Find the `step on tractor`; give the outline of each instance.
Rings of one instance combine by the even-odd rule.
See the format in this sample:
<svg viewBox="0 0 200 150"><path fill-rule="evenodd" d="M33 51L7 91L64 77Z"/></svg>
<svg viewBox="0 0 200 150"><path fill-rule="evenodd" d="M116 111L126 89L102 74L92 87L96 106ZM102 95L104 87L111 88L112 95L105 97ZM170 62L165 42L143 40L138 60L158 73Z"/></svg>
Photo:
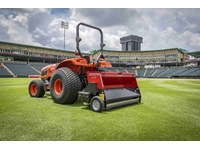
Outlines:
<svg viewBox="0 0 200 150"><path fill-rule="evenodd" d="M77 100L81 100L85 104L91 107L93 111L97 112L101 112L104 110L108 110L113 108L120 107L141 102L141 96L140 92L135 75L133 73L111 72L105 72L106 68L113 68L110 62L105 60L105 56L103 54L103 48L105 45L103 42L103 33L101 29L97 27L87 24L83 23L79 23L76 27L76 57L78 54L79 57L72 58L64 60L60 63L47 65L41 71L40 76L41 80L32 80L29 85L28 90L31 97L43 97L46 91L50 91L50 94L54 102L60 104L73 104ZM82 40L79 36L79 28L81 25L87 27L98 30L100 33L100 52L96 60L91 60L89 56L84 56L81 52L79 48L79 42Z"/></svg>

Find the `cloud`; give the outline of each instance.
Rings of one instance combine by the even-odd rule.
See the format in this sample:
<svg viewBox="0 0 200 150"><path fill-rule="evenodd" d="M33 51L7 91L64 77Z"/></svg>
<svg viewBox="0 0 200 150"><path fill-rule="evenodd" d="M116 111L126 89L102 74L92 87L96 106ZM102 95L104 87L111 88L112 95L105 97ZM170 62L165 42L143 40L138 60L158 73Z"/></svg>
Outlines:
<svg viewBox="0 0 200 150"><path fill-rule="evenodd" d="M19 15L14 18L12 17L14 16L10 15L9 19L13 18L13 21L17 24L27 29L28 29L27 18L26 14L25 16L23 15Z"/></svg>
<svg viewBox="0 0 200 150"><path fill-rule="evenodd" d="M10 37L10 40L16 42L20 42L24 44L33 44L42 46L47 46L50 38L51 37L47 36L48 29L47 27L53 18L50 15L50 13L51 9L46 9L40 8L36 9L32 8L24 8L20 9L16 8L12 8L8 9L2 9L1 11L4 15L5 16L4 20L6 23L8 27L8 32L7 32Z"/></svg>
<svg viewBox="0 0 200 150"><path fill-rule="evenodd" d="M73 9L72 14L70 18L76 20L80 20L80 22L85 22L93 24L97 26L104 27L113 26L124 25L130 25L131 22L136 18L142 15L140 13L137 9L119 8L111 8L113 9L99 8L79 8L77 9Z"/></svg>
<svg viewBox="0 0 200 150"><path fill-rule="evenodd" d="M9 41L10 39L9 35L7 34L9 26L8 28L8 26L4 20L4 16L2 15L0 15L0 33L1 37L0 35L0 40L5 41Z"/></svg>
<svg viewBox="0 0 200 150"><path fill-rule="evenodd" d="M177 9L73 9L71 19L81 20L84 22L88 22L92 24L96 25L102 28L106 36L105 41L106 45L105 49L110 49L121 50L121 45L119 42L120 37L117 32L120 31L126 33L122 36L130 35L132 34L144 37L144 42L142 45L142 49L146 50L151 49L169 48L169 46L175 47L174 46L178 47L179 40L176 40L177 35L188 28L195 28L197 24L190 23L185 16L184 20L180 15L177 15ZM187 26L180 28L180 24L186 24Z"/></svg>
<svg viewBox="0 0 200 150"><path fill-rule="evenodd" d="M29 14L34 15L38 13L50 13L51 11L51 9L45 8L1 8L1 12L5 14L11 14L9 13L20 14L22 15L23 14Z"/></svg>
<svg viewBox="0 0 200 150"><path fill-rule="evenodd" d="M183 45L184 43L186 50L187 48L190 49L195 50L199 50L200 46L200 34L198 33L193 33L189 31L185 31L184 33L179 36L179 40L182 41L184 41Z"/></svg>
<svg viewBox="0 0 200 150"><path fill-rule="evenodd" d="M61 21L65 21L69 22L69 29L66 29L65 34L65 49L74 51L76 48L76 44L75 40L76 36L76 25L80 22L84 22L101 28L104 33L104 42L106 45L103 49L116 50L121 50L120 38L129 35L137 35L143 37L142 50L151 50L165 48L179 47L190 50L199 50L200 48L199 39L200 35L200 22L199 18L200 14L200 9L152 9L148 8L143 9L127 8L86 8L64 9L41 9L43 8L36 9L28 8L20 9L14 8L16 9L0 9L0 35L1 33L0 40L3 40L11 42L16 42L31 45L36 45L55 48L59 49L63 49L64 39L64 31L60 26ZM80 47L82 51L88 51L100 48L100 37L98 31L89 28L81 27L80 30L80 36L82 40L80 43Z"/></svg>
<svg viewBox="0 0 200 150"><path fill-rule="evenodd" d="M18 43L31 45L32 44L37 45L42 45L37 42L33 42L33 41L30 34L27 32L26 19L25 20L23 16L22 18L24 19L19 19L19 17L17 18L16 16L14 17L10 14L8 18L5 15L1 15L0 28L1 30L2 28L1 34L2 32L1 37L2 37L1 40L4 41L13 42Z"/></svg>
<svg viewBox="0 0 200 150"><path fill-rule="evenodd" d="M170 26L177 32L183 32L186 30L192 30L194 33L198 28L199 20L197 19L198 17L196 16L200 15L200 9L168 9L170 8L166 9L161 8L159 9L142 9L144 16L146 16L146 18L149 18L150 24L154 24L160 30L165 30L166 27Z"/></svg>

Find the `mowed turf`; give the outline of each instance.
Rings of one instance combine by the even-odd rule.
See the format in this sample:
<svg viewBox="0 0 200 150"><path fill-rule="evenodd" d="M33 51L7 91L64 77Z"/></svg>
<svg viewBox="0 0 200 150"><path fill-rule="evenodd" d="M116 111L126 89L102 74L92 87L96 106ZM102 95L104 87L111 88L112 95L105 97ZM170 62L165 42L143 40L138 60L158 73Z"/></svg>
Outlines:
<svg viewBox="0 0 200 150"><path fill-rule="evenodd" d="M44 98L33 98L28 95L28 88L29 82L33 79L23 78L0 78L0 141L19 141L23 140L34 141L81 141L133 141L186 141L184 140L196 141L200 141L200 80L182 80L160 79L138 79L138 83L142 94L142 103L111 110L100 113L94 112L86 106L82 105L82 102L78 101L74 104L70 105L60 105L53 102L49 93L45 94Z"/></svg>

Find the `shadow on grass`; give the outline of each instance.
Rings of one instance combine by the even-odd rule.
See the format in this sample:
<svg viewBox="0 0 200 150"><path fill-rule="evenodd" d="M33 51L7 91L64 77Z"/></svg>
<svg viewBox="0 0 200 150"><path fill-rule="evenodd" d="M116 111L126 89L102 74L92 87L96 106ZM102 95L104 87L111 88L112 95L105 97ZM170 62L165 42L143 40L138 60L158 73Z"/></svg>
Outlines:
<svg viewBox="0 0 200 150"><path fill-rule="evenodd" d="M53 100L51 96L50 92L46 92L44 96L43 97L43 98L47 98L48 99Z"/></svg>
<svg viewBox="0 0 200 150"><path fill-rule="evenodd" d="M132 107L136 107L137 105L137 107L143 104L144 103L134 103L130 104L122 106L118 106L114 107L116 106L109 108L109 107L105 110L101 113L103 114L106 114L106 112L114 112L119 110L126 109ZM89 111L92 111L93 112L90 106L88 105L84 105L82 101L78 100L74 103L72 104L63 104L65 106L76 107L80 107L84 106L84 108L81 108L81 109ZM52 101L52 102L56 104L61 105L61 104L55 103L52 98L50 94L50 92L46 92L44 96L42 97L45 98Z"/></svg>
<svg viewBox="0 0 200 150"><path fill-rule="evenodd" d="M137 107L141 105L143 105L143 103L133 103L135 104L123 105L125 106L120 106L109 108L105 111L110 112L115 112L116 111L125 109L133 107Z"/></svg>
<svg viewBox="0 0 200 150"><path fill-rule="evenodd" d="M143 105L143 103L133 103L135 104L131 104L122 106L114 107L107 109L103 111L102 110L102 114L106 114L110 112L113 112L125 109L133 107L137 107L141 105ZM85 107L81 109L85 110L88 110L93 112L90 106L85 106Z"/></svg>

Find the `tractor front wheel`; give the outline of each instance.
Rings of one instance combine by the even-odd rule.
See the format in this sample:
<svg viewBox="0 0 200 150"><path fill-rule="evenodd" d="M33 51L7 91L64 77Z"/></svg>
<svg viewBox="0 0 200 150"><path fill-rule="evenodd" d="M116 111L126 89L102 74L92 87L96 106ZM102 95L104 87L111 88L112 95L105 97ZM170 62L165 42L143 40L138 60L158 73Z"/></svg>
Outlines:
<svg viewBox="0 0 200 150"><path fill-rule="evenodd" d="M29 95L32 97L43 97L45 93L44 87L44 83L40 80L34 80L30 82L29 87Z"/></svg>

